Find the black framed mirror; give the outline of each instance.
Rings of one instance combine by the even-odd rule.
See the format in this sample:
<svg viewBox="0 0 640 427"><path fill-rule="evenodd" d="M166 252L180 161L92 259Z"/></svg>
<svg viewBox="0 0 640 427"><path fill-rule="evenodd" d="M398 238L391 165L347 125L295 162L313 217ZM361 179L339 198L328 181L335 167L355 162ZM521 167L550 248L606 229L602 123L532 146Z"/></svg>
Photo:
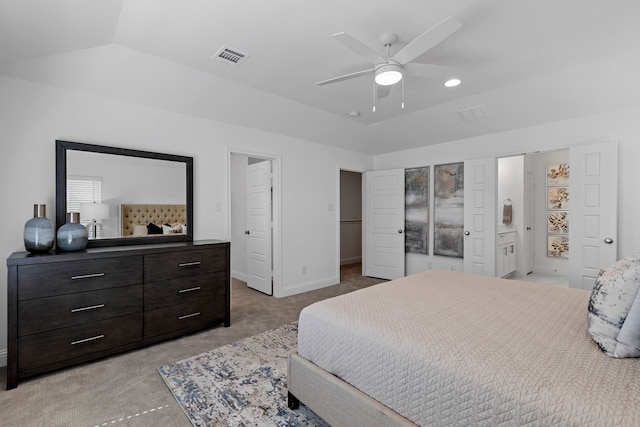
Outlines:
<svg viewBox="0 0 640 427"><path fill-rule="evenodd" d="M65 224L68 212L80 212L80 221L88 226L89 236L88 248L124 245L134 245L193 241L193 158L184 156L67 141L56 140L56 229Z"/></svg>

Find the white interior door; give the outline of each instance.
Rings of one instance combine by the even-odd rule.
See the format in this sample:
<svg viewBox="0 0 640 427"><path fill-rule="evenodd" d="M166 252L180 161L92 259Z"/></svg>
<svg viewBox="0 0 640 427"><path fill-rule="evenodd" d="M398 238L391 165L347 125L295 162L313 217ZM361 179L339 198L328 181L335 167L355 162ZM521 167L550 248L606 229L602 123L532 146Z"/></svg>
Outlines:
<svg viewBox="0 0 640 427"><path fill-rule="evenodd" d="M261 162L249 165L247 169L247 229L245 233L247 237L247 286L269 295L273 293L272 284L272 230L271 223L272 219L271 204L271 161L266 160Z"/></svg>
<svg viewBox="0 0 640 427"><path fill-rule="evenodd" d="M570 287L592 290L599 271L616 260L617 256L617 142L606 142L604 143L592 144L570 148L570 212L569 243L570 247L569 264L569 283Z"/></svg>
<svg viewBox="0 0 640 427"><path fill-rule="evenodd" d="M525 229L523 233L524 257L523 255L524 264L523 273L526 275L533 271L535 264L535 237L534 230L535 218L534 214L535 208L535 185L534 174L530 171L526 171L524 178L524 202L523 209L524 225Z"/></svg>
<svg viewBox="0 0 640 427"><path fill-rule="evenodd" d="M391 280L396 278L403 277L405 273L405 258L404 249L405 245L404 230L404 169L393 169L395 170L374 171L365 173L365 232L364 236L365 258L363 265L363 275Z"/></svg>
<svg viewBox="0 0 640 427"><path fill-rule="evenodd" d="M493 158L464 161L464 271L467 273L494 276L496 272L496 210L497 176L497 160Z"/></svg>

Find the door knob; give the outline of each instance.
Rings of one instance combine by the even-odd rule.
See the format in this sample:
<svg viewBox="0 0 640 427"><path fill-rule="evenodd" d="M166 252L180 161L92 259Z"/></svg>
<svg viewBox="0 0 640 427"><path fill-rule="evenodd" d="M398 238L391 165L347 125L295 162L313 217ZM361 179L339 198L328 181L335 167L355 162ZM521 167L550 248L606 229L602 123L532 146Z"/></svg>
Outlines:
<svg viewBox="0 0 640 427"><path fill-rule="evenodd" d="M526 226L526 230L528 231L531 231L532 229L532 228L528 226L527 228Z"/></svg>
<svg viewBox="0 0 640 427"><path fill-rule="evenodd" d="M469 231L465 231L464 234L468 236L469 234L470 236L470 232Z"/></svg>
<svg viewBox="0 0 640 427"><path fill-rule="evenodd" d="M403 230L402 229L398 229L398 233L402 234L403 232Z"/></svg>
<svg viewBox="0 0 640 427"><path fill-rule="evenodd" d="M611 244L613 243L613 239L609 238L605 238L604 241L607 244Z"/></svg>
<svg viewBox="0 0 640 427"><path fill-rule="evenodd" d="M248 234L249 236L250 232L249 230L245 230L244 232L247 236Z"/></svg>

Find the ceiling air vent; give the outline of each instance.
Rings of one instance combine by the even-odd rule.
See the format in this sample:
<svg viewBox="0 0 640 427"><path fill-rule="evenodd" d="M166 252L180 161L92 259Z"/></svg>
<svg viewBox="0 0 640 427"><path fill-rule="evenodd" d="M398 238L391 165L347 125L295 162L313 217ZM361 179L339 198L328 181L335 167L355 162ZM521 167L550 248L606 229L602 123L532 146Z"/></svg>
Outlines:
<svg viewBox="0 0 640 427"><path fill-rule="evenodd" d="M472 121L487 118L488 116L486 111L483 106L476 106L470 108L457 111L457 112L462 121Z"/></svg>
<svg viewBox="0 0 640 427"><path fill-rule="evenodd" d="M211 59L217 59L222 62L228 65L238 66L239 65L246 60L249 56L248 54L242 53L235 49L230 48L223 45L214 55Z"/></svg>

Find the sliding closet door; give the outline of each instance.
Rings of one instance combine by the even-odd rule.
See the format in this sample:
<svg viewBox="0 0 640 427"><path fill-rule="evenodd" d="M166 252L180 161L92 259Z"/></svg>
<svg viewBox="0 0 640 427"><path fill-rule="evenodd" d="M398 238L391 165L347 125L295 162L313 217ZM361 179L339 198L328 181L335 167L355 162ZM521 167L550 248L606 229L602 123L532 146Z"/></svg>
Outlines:
<svg viewBox="0 0 640 427"><path fill-rule="evenodd" d="M494 276L496 269L495 253L496 249L496 204L497 182L497 160L494 158L469 160L464 162L464 271L467 273Z"/></svg>
<svg viewBox="0 0 640 427"><path fill-rule="evenodd" d="M404 169L393 169L395 170L373 171L365 173L365 212L364 219L365 231L364 235L365 259L363 265L363 275L386 279L392 279L403 277L405 273L405 258L404 248L405 244L404 229Z"/></svg>
<svg viewBox="0 0 640 427"><path fill-rule="evenodd" d="M570 148L570 216L569 239L570 248L569 265L569 281L570 287L592 290L599 271L616 260L617 256L617 143L613 141Z"/></svg>

